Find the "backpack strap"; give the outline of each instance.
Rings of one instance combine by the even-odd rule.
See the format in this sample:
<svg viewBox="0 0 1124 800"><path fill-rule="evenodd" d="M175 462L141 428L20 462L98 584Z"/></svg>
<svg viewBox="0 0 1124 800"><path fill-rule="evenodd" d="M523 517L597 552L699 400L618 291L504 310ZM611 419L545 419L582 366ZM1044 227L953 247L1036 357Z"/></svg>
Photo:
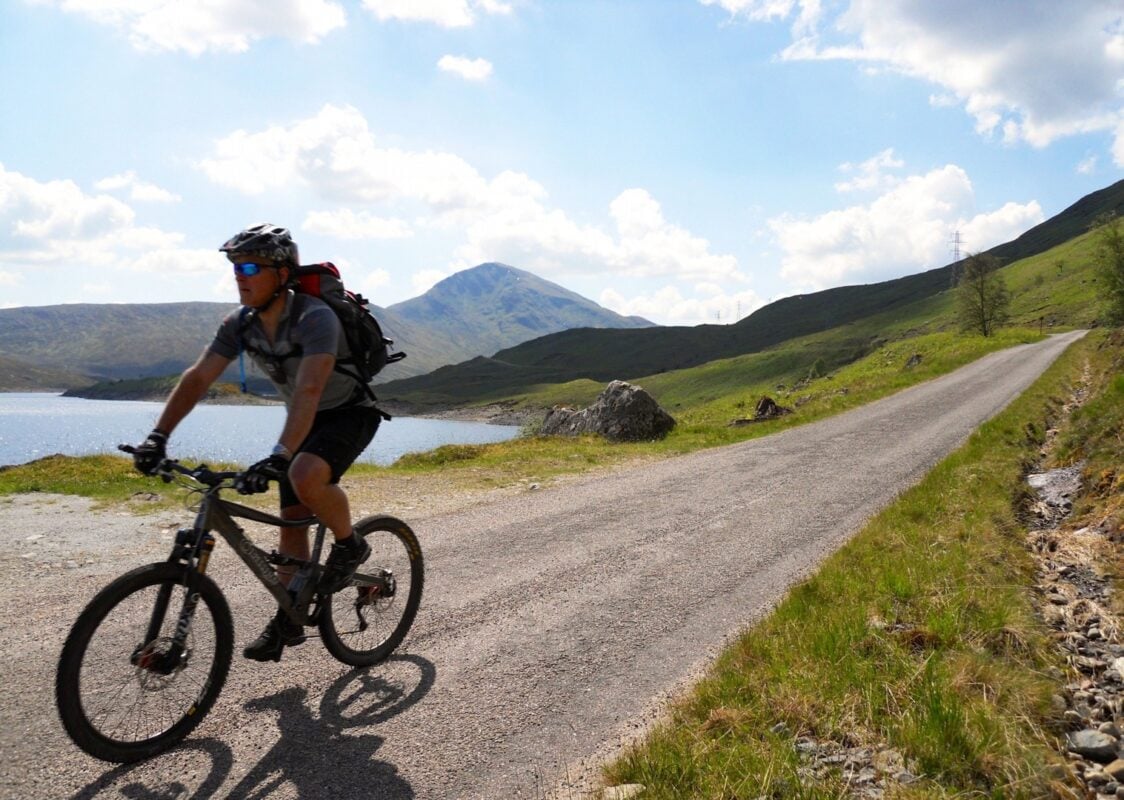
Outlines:
<svg viewBox="0 0 1124 800"><path fill-rule="evenodd" d="M237 331L239 369L240 389L243 394L248 393L248 386L246 376L244 360L244 335L252 320L252 315L255 310L248 306L243 306L239 315L239 323Z"/></svg>

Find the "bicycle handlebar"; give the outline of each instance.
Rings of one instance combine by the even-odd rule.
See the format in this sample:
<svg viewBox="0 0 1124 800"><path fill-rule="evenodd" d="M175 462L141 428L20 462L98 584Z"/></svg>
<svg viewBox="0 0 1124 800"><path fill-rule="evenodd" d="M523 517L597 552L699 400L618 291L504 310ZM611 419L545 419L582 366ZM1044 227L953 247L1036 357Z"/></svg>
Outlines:
<svg viewBox="0 0 1124 800"><path fill-rule="evenodd" d="M187 468L174 459L163 459L154 474L158 475L166 482L171 481L175 474L181 474L191 478L202 484L213 487L218 486L226 481L232 481L243 473L236 471L212 471L205 463L193 468ZM118 444L118 450L132 455L136 453L137 448L127 444Z"/></svg>

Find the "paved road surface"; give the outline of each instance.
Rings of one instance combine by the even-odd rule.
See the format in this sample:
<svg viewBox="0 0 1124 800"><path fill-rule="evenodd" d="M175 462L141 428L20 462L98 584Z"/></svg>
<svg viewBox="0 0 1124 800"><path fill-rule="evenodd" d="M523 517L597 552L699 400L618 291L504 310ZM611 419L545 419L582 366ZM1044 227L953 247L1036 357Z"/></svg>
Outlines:
<svg viewBox="0 0 1124 800"><path fill-rule="evenodd" d="M6 587L0 597L0 747L0 796L5 798L120 797L147 800L194 797L301 798L540 798L568 768L641 726L653 699L693 674L726 638L753 620L877 512L1022 391L1080 334L1068 334L987 357L952 374L841 416L767 438L577 480L451 513L413 519L426 552L428 575L422 611L401 655L364 673L349 671L314 643L289 651L279 666L236 660L224 691L209 718L180 749L139 766L113 768L82 755L64 738L53 709L51 691L55 660L67 628L86 599L123 567L161 558L167 541L159 529L187 516L85 515L67 501L28 517L25 504L0 504L0 559ZM233 606L240 648L271 614L264 592L220 542L212 571ZM77 569L19 568L29 531L61 520L74 536L102 536Z"/></svg>

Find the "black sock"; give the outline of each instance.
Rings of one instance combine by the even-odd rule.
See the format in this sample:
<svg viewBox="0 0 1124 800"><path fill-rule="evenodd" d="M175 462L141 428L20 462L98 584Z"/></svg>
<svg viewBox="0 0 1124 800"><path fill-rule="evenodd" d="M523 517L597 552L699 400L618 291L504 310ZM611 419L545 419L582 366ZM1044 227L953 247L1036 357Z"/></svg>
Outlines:
<svg viewBox="0 0 1124 800"><path fill-rule="evenodd" d="M361 549L360 544L360 539L353 532L351 535L344 539L337 540L336 544L339 546L344 547L353 552L355 552Z"/></svg>

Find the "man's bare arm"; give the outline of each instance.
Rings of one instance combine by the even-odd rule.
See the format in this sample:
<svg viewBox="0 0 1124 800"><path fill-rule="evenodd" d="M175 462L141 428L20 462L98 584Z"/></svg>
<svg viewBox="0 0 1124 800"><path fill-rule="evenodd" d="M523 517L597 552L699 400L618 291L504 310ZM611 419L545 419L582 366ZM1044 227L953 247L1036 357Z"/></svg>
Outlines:
<svg viewBox="0 0 1124 800"><path fill-rule="evenodd" d="M294 389L284 428L278 442L291 452L295 452L307 436L310 430L319 405L320 398L335 365L335 356L327 353L306 356L302 359L298 368Z"/></svg>

